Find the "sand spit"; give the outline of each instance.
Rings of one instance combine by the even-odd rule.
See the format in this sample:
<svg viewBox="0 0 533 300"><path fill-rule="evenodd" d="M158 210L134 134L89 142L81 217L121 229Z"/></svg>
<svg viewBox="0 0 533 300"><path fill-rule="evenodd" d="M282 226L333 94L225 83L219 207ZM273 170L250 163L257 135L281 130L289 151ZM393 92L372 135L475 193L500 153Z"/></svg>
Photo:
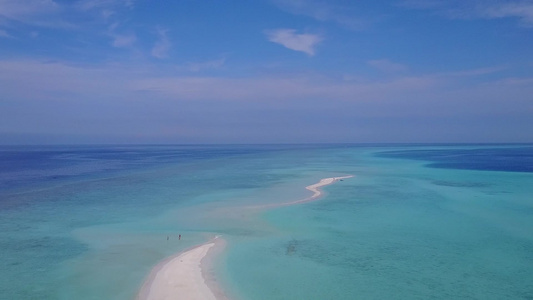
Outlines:
<svg viewBox="0 0 533 300"><path fill-rule="evenodd" d="M213 281L212 274L206 271L206 266L212 258L214 248L219 248L224 245L224 241L218 237L208 242L171 257L163 261L153 268L148 278L143 285L136 300L223 300L227 299L223 292L218 287L211 283ZM313 201L323 195L321 188L337 181L353 177L354 176L345 176L341 177L334 177L321 179L318 183L307 186L306 189L314 193L313 195L304 199L280 204L262 206L257 208L278 207L298 204Z"/></svg>
<svg viewBox="0 0 533 300"><path fill-rule="evenodd" d="M280 204L275 206L285 206L299 204L307 202L313 201L320 197L323 193L320 188L328 185L332 184L337 181L349 178L354 177L353 175L338 177L325 178L321 179L318 183L313 184L306 187L306 189L311 191L315 194L307 198L295 201Z"/></svg>
<svg viewBox="0 0 533 300"><path fill-rule="evenodd" d="M224 243L222 239L216 238L214 240L178 254L165 260L153 268L148 278L143 285L138 295L137 300L176 300L180 299L187 300L220 300L225 298L220 292L207 284L204 274L206 265L202 262L212 252L216 244L220 245Z"/></svg>
<svg viewBox="0 0 533 300"><path fill-rule="evenodd" d="M337 181L353 177L352 175L348 176L327 178L321 179L318 183L305 187L309 190L315 193L309 198L307 199L313 199L319 197L322 193L319 189L319 188L324 186L329 185Z"/></svg>

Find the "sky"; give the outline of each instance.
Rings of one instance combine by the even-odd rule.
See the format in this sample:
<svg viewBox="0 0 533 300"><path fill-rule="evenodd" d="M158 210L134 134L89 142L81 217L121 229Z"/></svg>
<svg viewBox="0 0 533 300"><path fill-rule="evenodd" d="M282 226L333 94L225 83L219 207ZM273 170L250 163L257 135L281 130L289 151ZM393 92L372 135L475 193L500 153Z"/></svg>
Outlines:
<svg viewBox="0 0 533 300"><path fill-rule="evenodd" d="M91 144L292 143L488 143L533 142L533 0L375 0L359 1L337 0L58 0L0 0L0 144Z"/></svg>

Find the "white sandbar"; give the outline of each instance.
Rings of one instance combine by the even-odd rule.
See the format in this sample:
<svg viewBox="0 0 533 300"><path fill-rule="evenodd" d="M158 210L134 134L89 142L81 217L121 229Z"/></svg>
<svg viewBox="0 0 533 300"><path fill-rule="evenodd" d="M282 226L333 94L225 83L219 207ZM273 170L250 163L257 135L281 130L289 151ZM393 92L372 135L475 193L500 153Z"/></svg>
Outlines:
<svg viewBox="0 0 533 300"><path fill-rule="evenodd" d="M315 193L309 198L313 199L319 197L322 193L319 189L320 187L332 184L336 181L344 179L354 177L352 176L344 176L342 177L338 177L326 178L322 179L317 183L306 187L305 188Z"/></svg>
<svg viewBox="0 0 533 300"><path fill-rule="evenodd" d="M208 258L208 254L217 243L223 243L223 240L215 238L214 240L196 247L172 257L158 264L151 272L148 278L142 287L138 295L137 300L176 300L180 299L189 300L216 300L227 299L221 291L211 284L206 284L205 267L202 263L203 260ZM341 177L334 177L321 179L318 183L307 186L306 189L314 193L313 195L304 199L281 204L262 206L263 208L275 206L282 206L291 205L313 201L320 197L323 193L320 188L340 180L353 177L354 176L345 176Z"/></svg>
<svg viewBox="0 0 533 300"><path fill-rule="evenodd" d="M311 191L315 194L307 198L291 202L281 204L281 206L293 205L296 204L308 202L315 200L320 197L323 193L320 188L331 184L337 181L349 178L354 177L352 174L348 176L337 177L325 178L321 179L318 183L313 184L306 187L306 189Z"/></svg>
<svg viewBox="0 0 533 300"><path fill-rule="evenodd" d="M175 300L179 299L190 300L215 300L220 298L215 296L216 292L212 291L206 282L202 272L202 261L211 249L216 244L216 238L215 240L196 247L164 261L157 265L152 271L148 279L143 285L138 295L137 300Z"/></svg>

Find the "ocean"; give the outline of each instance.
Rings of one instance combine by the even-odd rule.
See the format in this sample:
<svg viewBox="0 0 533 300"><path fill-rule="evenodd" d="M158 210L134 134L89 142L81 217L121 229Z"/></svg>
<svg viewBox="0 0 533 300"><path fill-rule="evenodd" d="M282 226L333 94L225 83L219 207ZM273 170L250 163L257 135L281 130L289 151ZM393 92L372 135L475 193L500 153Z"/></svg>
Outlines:
<svg viewBox="0 0 533 300"><path fill-rule="evenodd" d="M219 235L227 241L225 250L216 258L214 276L231 299L533 299L533 145L173 145L139 146L0 146L0 299L134 299L151 268L163 259ZM324 187L325 195L316 201L287 206L282 204L305 198L313 194L304 188L326 177L354 176Z"/></svg>

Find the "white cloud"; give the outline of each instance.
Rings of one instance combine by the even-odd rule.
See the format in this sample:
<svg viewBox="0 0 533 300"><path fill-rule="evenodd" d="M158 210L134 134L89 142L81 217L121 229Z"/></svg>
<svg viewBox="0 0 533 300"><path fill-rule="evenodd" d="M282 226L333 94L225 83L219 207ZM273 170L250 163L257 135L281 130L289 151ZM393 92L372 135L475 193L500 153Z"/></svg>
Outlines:
<svg viewBox="0 0 533 300"><path fill-rule="evenodd" d="M334 99L346 101L358 101L377 100L398 95L402 93L417 93L437 86L439 80L428 76L395 78L387 81L360 82L338 80L324 76L311 75L271 76L266 77L228 78L197 76L162 76L146 65L104 65L89 67L82 65L74 65L61 62L42 62L30 60L14 61L0 61L0 85L9 87L3 92L7 95L18 98L31 98L38 94L40 98L58 99L59 95L65 95L64 100L71 99L72 95L85 95L96 98L108 94L118 94L157 95L164 98L176 99L176 101L189 100L210 100L260 102L273 100L304 99Z"/></svg>
<svg viewBox="0 0 533 300"><path fill-rule="evenodd" d="M141 91L149 91L172 99L193 100L207 100L259 102L268 101L299 101L307 99L332 99L351 102L381 100L394 97L400 94L408 94L427 90L435 84L435 79L429 78L402 78L393 81L364 83L350 82L335 82L323 77L296 77L238 78L188 77L146 78L132 82L132 87Z"/></svg>
<svg viewBox="0 0 533 300"><path fill-rule="evenodd" d="M0 0L0 21L3 21L7 23L12 22L19 22L31 25L38 26L56 28L73 28L73 25L62 20L60 16L65 9L57 3L51 0Z"/></svg>
<svg viewBox="0 0 533 300"><path fill-rule="evenodd" d="M7 31L0 29L0 37L7 38L11 38L11 37L7 32Z"/></svg>
<svg viewBox="0 0 533 300"><path fill-rule="evenodd" d="M294 101L317 99L321 101L332 100L351 102L361 102L391 100L402 98L408 99L413 95L428 102L435 95L442 93L462 92L465 76L474 76L491 72L492 68L458 71L454 73L442 73L374 80L363 79L357 80L341 80L333 77L305 74L281 76L267 76L239 78L229 78L198 76L163 76L147 65L126 65L114 64L89 67L82 65L74 65L61 62L44 62L29 60L9 61L0 59L0 84L6 87L4 92L8 95L17 98L43 98L56 99L60 95L64 95L64 100L72 99L72 95L85 95L92 99L112 95L153 95L178 101L202 100L261 102L269 103L273 100ZM483 90L482 96L488 95L499 88L502 95L510 89L515 89L515 93L520 94L521 99L530 100L530 96L533 91L532 77L494 79L470 86L471 91ZM502 96L501 100L504 105L509 98ZM484 97L478 97L481 102Z"/></svg>
<svg viewBox="0 0 533 300"><path fill-rule="evenodd" d="M124 35L113 35L114 40L113 40L112 44L113 46L118 48L125 47L129 47L133 45L137 40L137 38L135 34L126 34Z"/></svg>
<svg viewBox="0 0 533 300"><path fill-rule="evenodd" d="M190 71L197 72L208 69L214 69L222 67L225 63L226 59L225 58L221 58L221 59L207 61L203 62L195 63L190 63L188 64L188 68Z"/></svg>
<svg viewBox="0 0 533 300"><path fill-rule="evenodd" d="M82 0L78 1L74 7L77 11L82 13L92 15L93 18L100 19L101 22L106 23L112 23L110 29L113 30L117 27L120 22L121 16L125 9L134 9L134 1L130 0Z"/></svg>
<svg viewBox="0 0 533 300"><path fill-rule="evenodd" d="M7 87L2 91L8 95L24 99L35 98L47 100L54 100L54 95L65 94L70 95L75 94L100 93L97 91L109 91L115 88L115 84L119 89L120 83L115 80L102 80L102 78L112 78L118 74L113 70L106 70L103 68L91 68L66 64L61 62L43 62L32 60L16 60L14 61L0 61L0 85L4 85Z"/></svg>
<svg viewBox="0 0 533 300"><path fill-rule="evenodd" d="M404 0L400 5L409 8L431 10L453 19L488 19L511 18L519 19L521 23L529 27L533 27L533 2L530 0L511 0L507 1L493 0L449 0L445 1L441 0Z"/></svg>
<svg viewBox="0 0 533 300"><path fill-rule="evenodd" d="M525 2L513 2L505 3L485 8L481 13L487 18L501 18L512 17L519 18L525 25L533 26L533 4L531 1Z"/></svg>
<svg viewBox="0 0 533 300"><path fill-rule="evenodd" d="M134 0L82 0L76 3L75 8L79 10L79 11L95 13L99 17L106 21L110 21L119 17L121 11L125 8L133 9L134 5Z"/></svg>
<svg viewBox="0 0 533 300"><path fill-rule="evenodd" d="M53 131L60 132L78 121L79 113L89 127L99 123L103 114L111 126L99 126L95 131L99 133L130 128L139 122L145 122L130 131L136 133L146 125L158 128L147 131L147 136L173 121L193 129L191 135L197 137L195 129L202 125L229 132L250 130L254 134L260 134L263 128L280 125L281 120L294 120L295 137L301 135L302 121L307 120L322 133L317 138L327 137L329 132L343 131L346 138L351 136L359 118L369 124L368 131L370 136L386 132L390 138L412 134L413 130L427 129L427 139L436 133L429 126L447 124L447 134L463 131L463 124L453 126L455 120L477 118L482 133L487 131L486 126L493 123L494 117L499 117L503 124L514 123L517 128L506 133L521 132L519 128L528 128L533 110L530 99L533 92L533 78L505 78L464 86L465 77L453 78L437 75L407 76L383 80L367 80L343 81L336 77L303 74L297 75L230 78L198 76L164 76L148 65L116 64L94 66L66 64L62 62L0 61L0 84L4 98L15 100L3 110L3 124L14 124L7 128L20 128L26 124L22 120L35 118L36 125L29 128L31 133L61 122ZM412 119L424 119L411 128L401 131ZM228 129L227 125L243 118L250 121ZM286 127L282 122L279 132L285 132ZM381 132L377 123L386 125ZM531 139L531 134L526 134L524 140ZM153 119L146 120L147 114L151 114ZM43 107L52 113L43 113ZM489 142L495 136L487 136ZM492 125L498 131L498 124Z"/></svg>
<svg viewBox="0 0 533 300"><path fill-rule="evenodd" d="M80 9L84 10L103 9L108 9L114 7L118 7L122 6L126 7L131 8L135 5L133 0L81 0L83 1L79 1L77 5Z"/></svg>
<svg viewBox="0 0 533 300"><path fill-rule="evenodd" d="M0 0L0 22L6 25L13 27L19 25L16 23L22 23L33 26L60 29L73 30L94 31L100 29L99 24L94 22L94 18L101 18L105 23L115 21L121 16L121 11L125 8L133 8L134 4L134 0L79 0L75 1L41 0Z"/></svg>
<svg viewBox="0 0 533 300"><path fill-rule="evenodd" d="M442 0L405 0L401 2L400 1L399 6L415 9L432 9L439 8L443 5Z"/></svg>
<svg viewBox="0 0 533 300"><path fill-rule="evenodd" d="M168 30L160 28L157 28L158 41L155 44L151 51L152 56L153 56L160 59L166 58L168 57L168 53L171 47L171 43L168 38L167 34Z"/></svg>
<svg viewBox="0 0 533 300"><path fill-rule="evenodd" d="M356 15L353 4L351 6L335 4L335 1L307 0L274 0L274 3L283 10L293 14L308 16L322 22L329 21L334 22L344 27L355 30L359 30L367 26L370 20Z"/></svg>
<svg viewBox="0 0 533 300"><path fill-rule="evenodd" d="M383 72L388 73L395 73L404 72L408 70L407 66L406 66L402 64L392 62L386 59L381 59L377 60L371 60L367 62L367 64Z"/></svg>
<svg viewBox="0 0 533 300"><path fill-rule="evenodd" d="M53 13L59 11L60 8L58 4L51 0L0 0L0 16L10 19L19 20L23 20L31 17Z"/></svg>
<svg viewBox="0 0 533 300"><path fill-rule="evenodd" d="M137 41L137 37L135 33L131 32L127 33L120 33L118 32L120 23L116 22L114 23L113 23L108 27L107 34L108 35L113 39L112 43L111 43L113 47L120 48L130 47L134 45Z"/></svg>
<svg viewBox="0 0 533 300"><path fill-rule="evenodd" d="M277 29L275 30L269 30L265 31L269 41L280 44L289 49L296 51L304 52L310 56L313 56L315 53L315 48L323 39L321 35L315 34L311 34L307 33L299 34L293 29Z"/></svg>
<svg viewBox="0 0 533 300"><path fill-rule="evenodd" d="M112 16L115 15L115 12L111 10L107 9L103 9L105 10L102 10L101 15L104 19L108 19Z"/></svg>
<svg viewBox="0 0 533 300"><path fill-rule="evenodd" d="M446 72L437 74L438 76L459 77L471 77L492 74L499 72L507 68L500 66L497 67L491 67L474 69L457 71L453 72Z"/></svg>

